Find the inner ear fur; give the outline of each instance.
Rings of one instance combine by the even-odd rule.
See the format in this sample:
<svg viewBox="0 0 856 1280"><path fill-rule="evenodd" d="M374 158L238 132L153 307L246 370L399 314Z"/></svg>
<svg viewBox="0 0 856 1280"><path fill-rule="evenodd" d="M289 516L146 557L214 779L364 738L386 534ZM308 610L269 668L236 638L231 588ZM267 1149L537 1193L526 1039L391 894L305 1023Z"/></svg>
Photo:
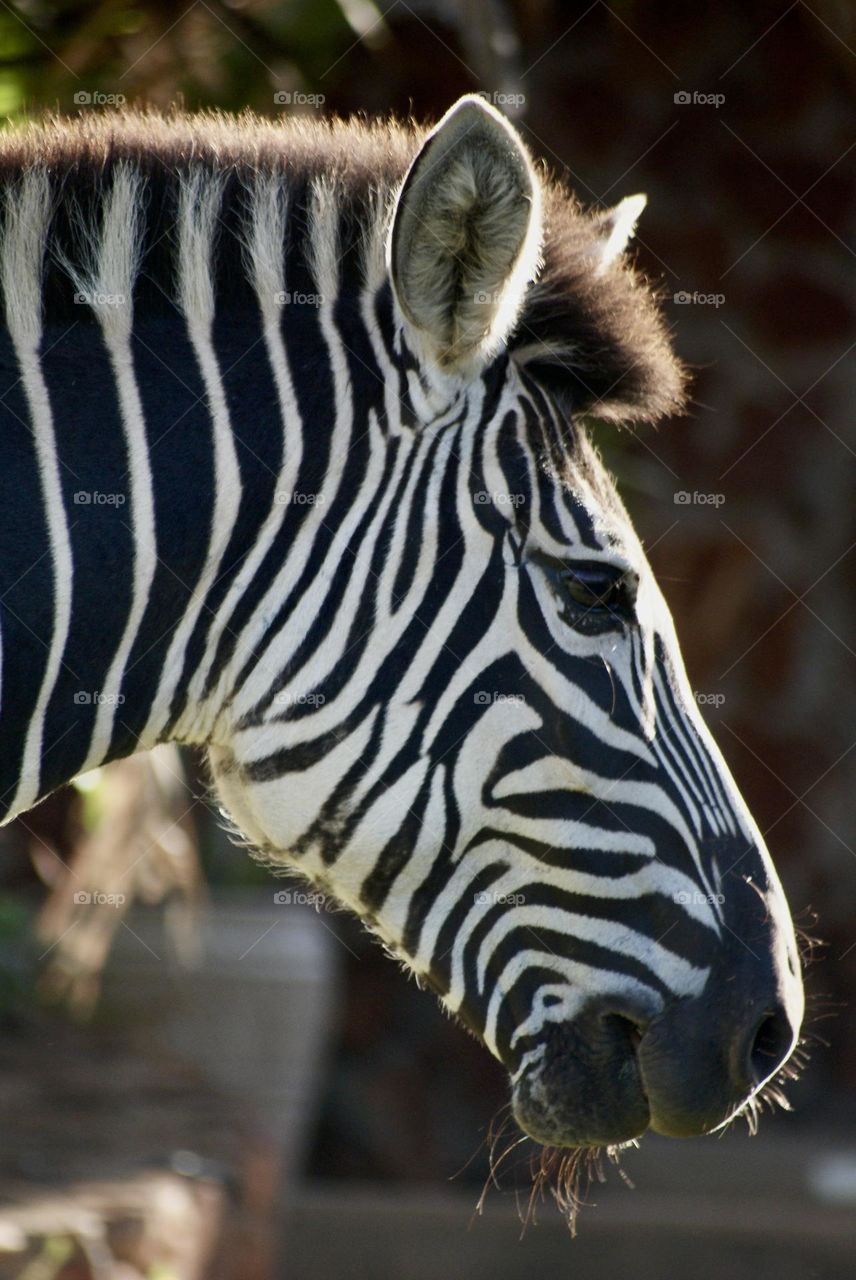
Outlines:
<svg viewBox="0 0 856 1280"><path fill-rule="evenodd" d="M512 126L480 97L463 97L443 118L428 137L406 176L395 207L389 249L391 279L401 312L428 356L446 372L464 372L482 365L496 353L516 321L528 282L537 270L541 238L540 185L525 148Z"/></svg>

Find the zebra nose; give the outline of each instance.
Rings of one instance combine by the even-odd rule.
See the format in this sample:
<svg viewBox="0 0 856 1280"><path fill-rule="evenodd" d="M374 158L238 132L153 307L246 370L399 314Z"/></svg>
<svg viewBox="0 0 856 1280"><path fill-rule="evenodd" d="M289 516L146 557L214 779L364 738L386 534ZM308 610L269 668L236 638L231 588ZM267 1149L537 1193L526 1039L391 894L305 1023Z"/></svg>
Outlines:
<svg viewBox="0 0 856 1280"><path fill-rule="evenodd" d="M795 1043L800 1022L797 1005L774 998L765 1003L735 994L730 1001L714 999L710 993L674 1002L657 1014L626 1000L595 1000L573 1022L550 1025L545 1032L541 1065L515 1083L514 1116L524 1131L539 1142L561 1146L611 1145L637 1137L648 1127L667 1137L699 1136L720 1127L783 1065Z"/></svg>
<svg viewBox="0 0 856 1280"><path fill-rule="evenodd" d="M782 999L756 1004L739 1014L733 1009L701 997L671 1005L647 1027L637 1047L637 1060L650 1111L650 1127L662 1135L675 1137L694 1136L717 1129L745 1104L764 1082L774 1076L790 1055L798 1036L799 1022Z"/></svg>

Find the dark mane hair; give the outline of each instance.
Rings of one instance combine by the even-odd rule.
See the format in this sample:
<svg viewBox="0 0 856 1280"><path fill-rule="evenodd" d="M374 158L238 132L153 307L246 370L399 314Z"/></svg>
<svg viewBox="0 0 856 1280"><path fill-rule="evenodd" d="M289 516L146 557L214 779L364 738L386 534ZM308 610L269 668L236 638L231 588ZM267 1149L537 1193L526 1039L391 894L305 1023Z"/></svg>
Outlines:
<svg viewBox="0 0 856 1280"><path fill-rule="evenodd" d="M56 260L73 258L81 226L98 225L102 195L118 162L125 162L147 180L146 241L139 290L153 301L171 285L174 264L171 232L181 176L198 167L223 175L222 227L218 251L218 278L239 289L247 287L241 263L241 211L244 192L258 173L282 173L292 196L292 209L306 209L311 182L323 176L335 193L345 251L356 248L369 229L383 232L383 212L425 135L424 127L384 120L291 117L281 122L214 112L192 115L178 111L122 110L71 117L52 116L0 133L0 187L12 186L26 169L42 165L49 173L54 194L51 242L45 304L48 317L68 303L69 282ZM684 376L672 349L650 285L640 273L621 263L598 275L594 264L599 234L594 218L582 211L572 194L541 166L545 227L542 268L529 290L509 345L513 358L565 398L574 413L619 421L650 421L681 407Z"/></svg>

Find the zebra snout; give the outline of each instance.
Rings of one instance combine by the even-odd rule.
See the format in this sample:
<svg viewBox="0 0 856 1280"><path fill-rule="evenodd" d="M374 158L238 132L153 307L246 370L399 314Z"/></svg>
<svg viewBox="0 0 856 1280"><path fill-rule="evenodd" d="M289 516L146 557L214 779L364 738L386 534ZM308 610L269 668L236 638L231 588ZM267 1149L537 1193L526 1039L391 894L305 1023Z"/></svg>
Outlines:
<svg viewBox="0 0 856 1280"><path fill-rule="evenodd" d="M726 1001L718 1002L707 995L674 1004L652 1023L639 1044L639 1066L649 1103L651 1129L665 1136L679 1137L696 1136L716 1130L744 1108L769 1079L777 1074L789 1057L798 1039L800 1019L794 1017L785 999L755 998L738 1011Z"/></svg>
<svg viewBox="0 0 856 1280"><path fill-rule="evenodd" d="M729 885L727 914L728 938L714 958L703 990L695 996L670 1002L648 1027L639 1046L638 1063L650 1107L650 1127L665 1136L694 1136L718 1129L747 1105L784 1067L798 1041L804 1009L804 993L793 933L781 893L775 884L762 894L747 875Z"/></svg>
<svg viewBox="0 0 856 1280"><path fill-rule="evenodd" d="M785 997L764 998L763 992L745 997L752 987L741 986L744 995L727 1002L712 999L708 990L698 997L675 1001L655 1015L610 1001L594 1002L572 1022L547 1027L537 1061L515 1084L513 1104L516 1121L529 1136L544 1144L568 1147L616 1145L641 1135L648 1128L665 1136L690 1137L712 1132L733 1117L787 1061L799 1035L801 1011Z"/></svg>

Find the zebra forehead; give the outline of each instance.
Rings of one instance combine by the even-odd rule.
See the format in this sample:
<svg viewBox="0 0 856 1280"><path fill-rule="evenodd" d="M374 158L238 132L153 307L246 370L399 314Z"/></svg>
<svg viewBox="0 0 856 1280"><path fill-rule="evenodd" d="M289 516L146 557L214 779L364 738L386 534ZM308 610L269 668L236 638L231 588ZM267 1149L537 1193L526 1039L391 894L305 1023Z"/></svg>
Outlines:
<svg viewBox="0 0 856 1280"><path fill-rule="evenodd" d="M638 539L614 478L605 465L586 425L569 418L563 426L560 438L548 439L546 446L539 448L536 441L533 446L539 468L546 478L547 483L558 487L581 546L595 552L609 550L642 552ZM536 422L536 432L542 424Z"/></svg>
<svg viewBox="0 0 856 1280"><path fill-rule="evenodd" d="M144 274L162 285L175 277L169 224L177 219L182 189L200 170L216 177L223 192L217 243L218 269L246 276L247 218L259 204L246 196L274 176L298 224L310 229L321 215L335 218L335 236L321 237L337 248L337 263L353 249L361 264L363 283L379 283L383 268L383 248L400 184L427 131L412 122L292 118L274 122L249 114L160 112L131 110L69 118L54 115L10 130L0 137L0 187L13 188L23 173L41 168L50 175L53 203L52 237L66 235L60 252L67 262L70 238L105 197L118 171L141 178L146 191ZM515 363L538 377L571 412L614 421L651 421L681 406L684 380L647 281L622 260L598 271L603 215L584 213L572 193L542 166L538 168L545 214L541 269L529 288L508 346Z"/></svg>

